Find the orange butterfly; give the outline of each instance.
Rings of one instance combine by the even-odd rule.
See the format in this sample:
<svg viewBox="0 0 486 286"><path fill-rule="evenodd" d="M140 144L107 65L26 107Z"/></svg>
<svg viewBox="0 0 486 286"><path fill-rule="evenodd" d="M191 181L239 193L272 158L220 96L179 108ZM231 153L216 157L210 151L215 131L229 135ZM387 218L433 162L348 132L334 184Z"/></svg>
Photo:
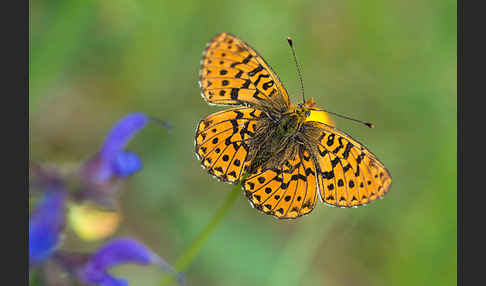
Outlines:
<svg viewBox="0 0 486 286"><path fill-rule="evenodd" d="M340 207L357 207L381 197L391 188L391 176L382 163L368 149L345 133L333 127L331 121L325 112L314 107L315 103L312 98L296 106L291 104L288 94L278 77L260 55L246 43L231 34L221 32L208 44L201 62L200 82L203 98L210 104L240 106L214 113L201 120L196 131L195 151L203 166L212 175L218 179L229 183L241 183L247 197L256 209L279 218L294 218L310 213L315 207L318 194L325 204Z"/></svg>

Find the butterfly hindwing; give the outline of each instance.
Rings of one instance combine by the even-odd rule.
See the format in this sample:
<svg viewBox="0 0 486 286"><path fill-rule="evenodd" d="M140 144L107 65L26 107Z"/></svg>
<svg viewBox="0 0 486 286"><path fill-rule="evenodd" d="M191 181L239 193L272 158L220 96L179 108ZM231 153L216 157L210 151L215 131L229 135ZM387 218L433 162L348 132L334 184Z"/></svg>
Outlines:
<svg viewBox="0 0 486 286"><path fill-rule="evenodd" d="M377 157L371 153L368 149L345 133L325 124L318 122L307 122L305 130L308 137L317 138L316 142L317 148L314 149L314 155L318 168L318 181L320 185L320 195L324 203L335 206L342 207L353 207L365 204L383 196L389 189L391 185L391 175Z"/></svg>
<svg viewBox="0 0 486 286"><path fill-rule="evenodd" d="M281 111L287 110L290 105L288 94L277 76L259 54L247 44L241 40L227 33L221 33L213 38L204 52L200 74L200 83L202 91L202 95L210 104L233 105L245 105Z"/></svg>
<svg viewBox="0 0 486 286"><path fill-rule="evenodd" d="M250 163L246 161L248 150L248 140L254 133L257 121L260 119L262 112L252 108L235 108L222 111L212 114L200 121L196 133L195 143L196 147L196 153L202 164L211 174L221 180L232 183L238 182L242 174L245 167Z"/></svg>
<svg viewBox="0 0 486 286"><path fill-rule="evenodd" d="M315 206L317 199L318 184L316 178L316 168L308 151L301 146L295 146L298 150L293 158L288 159L282 169L272 169L262 170L261 168L254 174L249 176L243 183L243 187L248 198L254 207L265 213L273 215L279 218L295 218L307 214L312 211Z"/></svg>

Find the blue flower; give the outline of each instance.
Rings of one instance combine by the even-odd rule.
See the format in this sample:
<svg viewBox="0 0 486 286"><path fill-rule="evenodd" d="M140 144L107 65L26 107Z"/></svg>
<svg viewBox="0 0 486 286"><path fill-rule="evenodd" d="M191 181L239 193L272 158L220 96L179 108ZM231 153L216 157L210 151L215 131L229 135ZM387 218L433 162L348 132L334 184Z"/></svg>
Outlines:
<svg viewBox="0 0 486 286"><path fill-rule="evenodd" d="M37 178L32 181L37 188L45 191L30 218L29 225L29 261L31 266L41 265L48 259L52 262L63 266L63 270L68 272L83 283L94 284L104 286L124 286L129 284L126 280L114 276L109 273L109 269L121 264L132 263L143 265L154 265L177 276L179 282L184 285L184 277L180 274L169 264L142 244L131 238L120 238L112 240L92 254L88 253L73 253L58 249L65 223L66 201L89 199L102 202L112 199L116 184L120 179L131 175L142 168L142 163L140 159L135 153L123 150L129 141L151 120L169 128L168 123L149 117L141 113L132 113L119 120L108 134L99 152L83 165L78 172L68 179L61 177L55 168L46 169L34 163L30 166L31 173ZM68 192L64 187L74 188L74 192Z"/></svg>
<svg viewBox="0 0 486 286"><path fill-rule="evenodd" d="M144 128L149 120L148 116L142 113L132 113L125 116L116 123L112 128L107 136L101 149L94 158L89 161L83 166L82 171L83 177L97 184L102 184L108 182L114 178L121 178L126 177L140 170L143 166L139 157L135 153L124 151L124 148L137 132Z"/></svg>
<svg viewBox="0 0 486 286"><path fill-rule="evenodd" d="M170 123L154 118L148 116L142 113L130 113L122 118L112 127L99 151L84 164L81 167L71 178L76 188L75 196L77 201L90 200L109 208L115 208L116 204L115 195L118 193L121 180L139 171L143 166L141 159L135 153L124 150L129 141L142 129L146 126L149 121L159 124L170 129Z"/></svg>
<svg viewBox="0 0 486 286"><path fill-rule="evenodd" d="M103 286L124 286L129 284L125 279L118 278L113 276L108 273L108 269L122 264L132 263L142 265L154 264L166 271L177 275L179 282L184 285L184 277L175 270L171 265L137 241L131 238L118 238L109 242L92 254L88 262L83 265L77 272L78 279L85 283L91 283Z"/></svg>
<svg viewBox="0 0 486 286"><path fill-rule="evenodd" d="M64 227L65 199L65 193L55 188L48 188L44 196L41 200L31 216L29 222L29 261L30 265L36 265L49 258L53 253L60 241L61 233Z"/></svg>

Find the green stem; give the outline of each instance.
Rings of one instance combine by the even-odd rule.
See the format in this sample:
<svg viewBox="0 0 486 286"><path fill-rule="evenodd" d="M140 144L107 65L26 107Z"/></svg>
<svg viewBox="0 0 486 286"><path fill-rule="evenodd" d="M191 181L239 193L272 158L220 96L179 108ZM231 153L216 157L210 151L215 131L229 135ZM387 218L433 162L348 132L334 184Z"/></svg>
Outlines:
<svg viewBox="0 0 486 286"><path fill-rule="evenodd" d="M192 243L183 253L178 259L175 264L175 267L178 272L184 272L200 251L204 243L214 231L221 220L225 216L232 205L235 201L238 196L241 192L241 184L236 184L233 189L227 197L224 203L199 235ZM174 280L174 276L166 276L159 285L163 286L168 285Z"/></svg>

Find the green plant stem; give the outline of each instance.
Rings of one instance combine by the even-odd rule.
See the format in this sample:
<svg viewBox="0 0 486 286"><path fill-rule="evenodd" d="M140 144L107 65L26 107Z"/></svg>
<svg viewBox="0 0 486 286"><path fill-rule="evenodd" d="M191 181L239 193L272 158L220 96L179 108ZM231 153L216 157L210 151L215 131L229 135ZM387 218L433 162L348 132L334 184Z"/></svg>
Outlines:
<svg viewBox="0 0 486 286"><path fill-rule="evenodd" d="M241 192L241 184L236 184L233 189L227 197L225 201L214 216L209 222L204 229L199 235L183 253L178 259L175 264L175 267L178 272L184 272L200 251L205 242L210 236L216 228L220 221L225 216L232 205L236 200L236 199ZM166 276L159 285L164 286L169 285L174 280L174 276Z"/></svg>

